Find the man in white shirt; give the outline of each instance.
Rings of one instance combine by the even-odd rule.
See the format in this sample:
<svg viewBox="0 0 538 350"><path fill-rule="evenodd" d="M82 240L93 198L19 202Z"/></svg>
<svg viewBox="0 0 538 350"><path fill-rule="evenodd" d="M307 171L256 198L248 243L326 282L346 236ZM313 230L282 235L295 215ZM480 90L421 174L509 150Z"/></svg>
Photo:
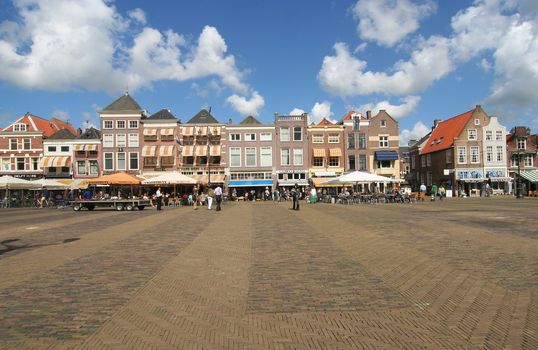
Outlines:
<svg viewBox="0 0 538 350"><path fill-rule="evenodd" d="M157 208L157 210L161 210L162 202L162 194L161 189L159 186L156 192Z"/></svg>
<svg viewBox="0 0 538 350"><path fill-rule="evenodd" d="M422 183L420 187L420 200L424 201L425 199L426 194L427 190L427 189L424 183Z"/></svg>
<svg viewBox="0 0 538 350"><path fill-rule="evenodd" d="M221 211L222 193L222 188L218 185L215 189L213 193L215 197L217 204L216 211Z"/></svg>

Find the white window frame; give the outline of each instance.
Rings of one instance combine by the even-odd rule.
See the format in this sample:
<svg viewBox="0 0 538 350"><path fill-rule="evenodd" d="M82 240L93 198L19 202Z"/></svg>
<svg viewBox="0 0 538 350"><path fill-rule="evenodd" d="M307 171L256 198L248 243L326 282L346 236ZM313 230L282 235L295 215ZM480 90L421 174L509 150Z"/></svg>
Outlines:
<svg viewBox="0 0 538 350"><path fill-rule="evenodd" d="M10 138L9 141L9 150L18 150L18 139L14 138ZM13 147L14 146L16 147Z"/></svg>
<svg viewBox="0 0 538 350"><path fill-rule="evenodd" d="M524 167L533 167L533 154L527 153L524 157Z"/></svg>
<svg viewBox="0 0 538 350"><path fill-rule="evenodd" d="M27 125L23 123L18 123L13 125L13 131L16 132L23 132L27 131Z"/></svg>
<svg viewBox="0 0 538 350"><path fill-rule="evenodd" d="M129 170L139 170L140 168L140 159L139 152L128 152L128 160ZM136 154L137 160L137 167L135 168L131 167L131 156L132 154Z"/></svg>
<svg viewBox="0 0 538 350"><path fill-rule="evenodd" d="M340 157L333 157L329 156L328 159L327 163L329 168L335 168L340 167ZM337 160L336 165L331 165L331 160L335 160L335 159Z"/></svg>
<svg viewBox="0 0 538 350"><path fill-rule="evenodd" d="M257 165L257 151L256 147L245 147L245 167L256 167ZM253 158L254 162L253 164L249 164L248 159L249 155L250 157L254 156Z"/></svg>
<svg viewBox="0 0 538 350"><path fill-rule="evenodd" d="M323 143L324 141L324 134L313 134L312 137L312 143Z"/></svg>
<svg viewBox="0 0 538 350"><path fill-rule="evenodd" d="M76 170L77 168L77 174L80 175L86 175L87 169L86 161L84 160L82 161L77 161L77 165ZM80 164L83 164L83 170L81 173L80 168Z"/></svg>
<svg viewBox="0 0 538 350"><path fill-rule="evenodd" d="M129 133L128 136L128 147L139 147L139 134L137 133Z"/></svg>
<svg viewBox="0 0 538 350"><path fill-rule="evenodd" d="M115 162L114 152L104 152L103 155L103 169L107 171L111 171L114 170L114 166ZM107 163L107 159L106 157L107 155L111 155L112 167L113 168L108 168L106 167Z"/></svg>
<svg viewBox="0 0 538 350"><path fill-rule="evenodd" d="M88 169L90 175L98 175L99 173L99 162L96 160L89 160L88 163ZM96 166L97 170L94 174L92 171L92 163L96 163L97 167Z"/></svg>
<svg viewBox="0 0 538 350"><path fill-rule="evenodd" d="M256 140L256 134L254 133L245 133L244 141L247 142L257 141Z"/></svg>
<svg viewBox="0 0 538 350"><path fill-rule="evenodd" d="M480 119L475 119L474 121L474 125L479 126L480 124Z"/></svg>
<svg viewBox="0 0 538 350"><path fill-rule="evenodd" d="M492 141L493 139L493 131L491 130L486 130L485 133L485 140L488 141Z"/></svg>
<svg viewBox="0 0 538 350"><path fill-rule="evenodd" d="M230 152L230 167L241 167L241 148L239 147L231 147L229 148ZM234 165L232 161L232 157L237 157L238 161L239 159L239 163L238 165ZM236 151L239 153L235 154L234 155L234 151Z"/></svg>
<svg viewBox="0 0 538 350"><path fill-rule="evenodd" d="M103 134L103 148L113 148L114 146L114 134ZM108 141L107 139L108 137Z"/></svg>
<svg viewBox="0 0 538 350"><path fill-rule="evenodd" d="M467 164L467 148L464 146L458 146L458 164Z"/></svg>
<svg viewBox="0 0 538 350"><path fill-rule="evenodd" d="M517 139L517 149L526 149L526 139ZM520 147L520 144L524 145L522 146L524 147Z"/></svg>
<svg viewBox="0 0 538 350"><path fill-rule="evenodd" d="M116 169L119 170L127 170L127 152L117 152L116 157ZM122 154L124 155L123 161L124 159L124 167L120 167L119 160L120 162L120 158L119 155Z"/></svg>
<svg viewBox="0 0 538 350"><path fill-rule="evenodd" d="M504 155L505 151L503 146L498 146L496 147L497 157L496 155L497 162L503 162L504 160Z"/></svg>
<svg viewBox="0 0 538 350"><path fill-rule="evenodd" d="M502 141L503 139L503 131L501 130L497 130L496 133L496 141Z"/></svg>
<svg viewBox="0 0 538 350"><path fill-rule="evenodd" d="M112 120L104 120L103 123L103 129L114 129L114 121ZM107 127L107 125L108 124L111 126Z"/></svg>
<svg viewBox="0 0 538 350"><path fill-rule="evenodd" d="M31 150L32 147L31 142L31 138L23 138L22 141L23 141L22 144L22 149L25 150ZM28 143L29 148L26 148L26 143Z"/></svg>
<svg viewBox="0 0 538 350"><path fill-rule="evenodd" d="M492 162L493 160L493 146L486 146L486 161L488 162Z"/></svg>
<svg viewBox="0 0 538 350"><path fill-rule="evenodd" d="M296 166L300 166L304 165L304 152L302 148L297 148L293 149L293 164ZM299 156L300 154L300 162L297 162L297 158L295 157Z"/></svg>
<svg viewBox="0 0 538 350"><path fill-rule="evenodd" d="M230 133L229 136L229 141L241 141L241 134L239 133ZM235 138L237 139L234 139Z"/></svg>
<svg viewBox="0 0 538 350"><path fill-rule="evenodd" d="M272 133L270 132L264 132L260 133L260 141L272 141Z"/></svg>
<svg viewBox="0 0 538 350"><path fill-rule="evenodd" d="M283 142L289 142L290 140L290 127L280 127L280 141ZM287 135L287 137L284 136ZM285 131L287 132L284 132Z"/></svg>
<svg viewBox="0 0 538 350"><path fill-rule="evenodd" d="M518 165L519 159L519 155L517 154L512 154L511 161L511 167L517 167Z"/></svg>
<svg viewBox="0 0 538 350"><path fill-rule="evenodd" d="M280 154L280 160L281 166L290 166L291 164L291 160L290 149L288 148L282 148ZM287 163L283 162L284 152L287 151Z"/></svg>
<svg viewBox="0 0 538 350"><path fill-rule="evenodd" d="M393 168L393 161L389 160L378 160L376 165L378 169L389 169ZM388 166L383 166L383 164L387 164L388 161Z"/></svg>
<svg viewBox="0 0 538 350"><path fill-rule="evenodd" d="M272 166L272 149L271 145L266 147L260 147L260 166L263 167L267 167Z"/></svg>
<svg viewBox="0 0 538 350"><path fill-rule="evenodd" d="M127 147L127 135L125 134L116 134L116 147ZM120 140L121 137L124 140Z"/></svg>
<svg viewBox="0 0 538 350"><path fill-rule="evenodd" d="M127 124L126 120L117 120L116 123L116 129L125 129L127 128ZM123 127L120 127L120 123L123 122Z"/></svg>
<svg viewBox="0 0 538 350"><path fill-rule="evenodd" d="M324 157L313 157L312 166L315 168L323 168L324 166L325 160L324 162ZM316 165L316 159L321 159L321 165Z"/></svg>
<svg viewBox="0 0 538 350"><path fill-rule="evenodd" d="M380 123L381 128L382 127L386 127L387 125L386 120L381 120Z"/></svg>
<svg viewBox="0 0 538 350"><path fill-rule="evenodd" d="M389 137L387 136L379 136L379 147L382 148L388 148L389 146Z"/></svg>
<svg viewBox="0 0 538 350"><path fill-rule="evenodd" d="M47 152L57 152L57 146L47 146Z"/></svg>
<svg viewBox="0 0 538 350"><path fill-rule="evenodd" d="M5 157L7 158L0 158L0 170L4 172L10 172L11 170L11 158Z"/></svg>
<svg viewBox="0 0 538 350"><path fill-rule="evenodd" d="M480 150L479 146L470 146L470 163L472 164L476 164L480 163Z"/></svg>
<svg viewBox="0 0 538 350"><path fill-rule="evenodd" d="M139 121L137 120L129 120L128 123L128 128L131 129L138 129L139 125ZM135 123L137 125L135 126L131 126L131 123Z"/></svg>
<svg viewBox="0 0 538 350"><path fill-rule="evenodd" d="M293 141L299 141L297 142L303 141L303 128L299 126L295 126L294 128L293 126ZM296 139L295 136L297 127L299 130L299 132L300 138Z"/></svg>
<svg viewBox="0 0 538 350"><path fill-rule="evenodd" d="M476 141L477 139L477 129L468 129L468 140L471 141Z"/></svg>
<svg viewBox="0 0 538 350"><path fill-rule="evenodd" d="M329 144L330 143L340 143L340 134L338 133L329 133L327 139Z"/></svg>

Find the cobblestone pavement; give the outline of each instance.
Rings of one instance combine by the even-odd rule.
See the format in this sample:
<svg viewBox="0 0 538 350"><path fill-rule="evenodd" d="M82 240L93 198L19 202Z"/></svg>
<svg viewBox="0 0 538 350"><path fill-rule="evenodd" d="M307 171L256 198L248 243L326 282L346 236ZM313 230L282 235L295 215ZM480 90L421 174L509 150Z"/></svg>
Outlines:
<svg viewBox="0 0 538 350"><path fill-rule="evenodd" d="M538 349L538 253L537 200L505 198L451 199L433 203L361 205L302 205L299 212L289 210L290 203L229 203L222 212L176 208L127 212L101 210L77 212L66 210L0 210L0 349L428 349Z"/></svg>

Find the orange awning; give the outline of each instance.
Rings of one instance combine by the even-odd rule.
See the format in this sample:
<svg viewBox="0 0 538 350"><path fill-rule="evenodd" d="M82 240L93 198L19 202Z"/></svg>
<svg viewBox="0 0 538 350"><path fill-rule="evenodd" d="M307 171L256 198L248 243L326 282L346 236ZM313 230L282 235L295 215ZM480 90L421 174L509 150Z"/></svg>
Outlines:
<svg viewBox="0 0 538 350"><path fill-rule="evenodd" d="M155 157L156 155L156 150L157 146L153 145L154 146L147 146L147 145L143 147L142 152L142 156L147 157Z"/></svg>
<svg viewBox="0 0 538 350"><path fill-rule="evenodd" d="M167 145L169 146L160 146L159 153L160 156L162 157L167 156L165 157L173 156L173 154L174 146Z"/></svg>
<svg viewBox="0 0 538 350"><path fill-rule="evenodd" d="M120 172L113 174L109 175L105 175L94 179L88 179L87 182L91 184L116 185L137 185L141 184L141 180L137 177L124 172Z"/></svg>
<svg viewBox="0 0 538 350"><path fill-rule="evenodd" d="M157 129L151 128L145 128L143 132L144 135L147 136L156 136L157 132Z"/></svg>
<svg viewBox="0 0 538 350"><path fill-rule="evenodd" d="M207 154L207 146L204 145L200 145L196 147L196 156L200 157L201 156L206 156Z"/></svg>
<svg viewBox="0 0 538 350"><path fill-rule="evenodd" d="M193 135L194 127L182 127L181 130L182 135L187 136L191 136Z"/></svg>
<svg viewBox="0 0 538 350"><path fill-rule="evenodd" d="M183 146L182 152L182 156L193 156L194 154L194 146L190 145L186 145L188 146Z"/></svg>
<svg viewBox="0 0 538 350"><path fill-rule="evenodd" d="M64 157L58 156L54 157L50 156L47 156L42 158L41 165L42 168L53 167L66 167L70 166L71 161L71 157Z"/></svg>
<svg viewBox="0 0 538 350"><path fill-rule="evenodd" d="M83 151L85 149L85 145L81 144L76 144L75 146L74 144L74 149L72 150L77 151Z"/></svg>
<svg viewBox="0 0 538 350"><path fill-rule="evenodd" d="M219 126L215 127L210 127L210 131L212 134L213 135L221 135L221 127Z"/></svg>
<svg viewBox="0 0 538 350"><path fill-rule="evenodd" d="M197 126L195 130L196 135L207 135L207 127L205 126Z"/></svg>
<svg viewBox="0 0 538 350"><path fill-rule="evenodd" d="M333 148L329 149L329 155L332 157L339 157L343 154L342 153L340 148Z"/></svg>
<svg viewBox="0 0 538 350"><path fill-rule="evenodd" d="M313 151L314 158L315 157L325 157L326 155L325 149L314 148Z"/></svg>
<svg viewBox="0 0 538 350"><path fill-rule="evenodd" d="M88 151L96 151L97 149L97 145L95 144L89 144L85 145L85 150Z"/></svg>
<svg viewBox="0 0 538 350"><path fill-rule="evenodd" d="M220 156L221 150L221 146L219 145L211 145L210 148L210 156Z"/></svg>
<svg viewBox="0 0 538 350"><path fill-rule="evenodd" d="M174 129L172 128L167 128L165 129L161 129L160 131L160 135L163 136L170 136L174 134Z"/></svg>
<svg viewBox="0 0 538 350"><path fill-rule="evenodd" d="M211 183L224 183L224 181L225 175L213 174L211 174ZM208 182L208 175L188 175L200 183L205 184Z"/></svg>

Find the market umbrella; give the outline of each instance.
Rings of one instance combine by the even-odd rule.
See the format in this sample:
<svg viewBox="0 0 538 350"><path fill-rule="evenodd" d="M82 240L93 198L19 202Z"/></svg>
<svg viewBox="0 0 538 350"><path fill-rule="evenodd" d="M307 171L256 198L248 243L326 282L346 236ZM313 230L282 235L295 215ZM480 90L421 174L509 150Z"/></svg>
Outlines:
<svg viewBox="0 0 538 350"><path fill-rule="evenodd" d="M5 176L0 177L0 189L9 189L13 190L24 189L36 189L41 188L41 185L37 184L33 182L22 179L17 178L7 175L3 175Z"/></svg>
<svg viewBox="0 0 538 350"><path fill-rule="evenodd" d="M39 179L31 182L34 184L40 185L40 187L50 189L67 189L68 187L67 185L55 180L49 179Z"/></svg>
<svg viewBox="0 0 538 350"><path fill-rule="evenodd" d="M142 181L143 184L148 185L170 185L170 184L174 186L174 193L176 193L176 185L193 185L197 183L195 179L175 171L173 172L168 172L146 180Z"/></svg>
<svg viewBox="0 0 538 350"><path fill-rule="evenodd" d="M107 175L92 179L88 179L86 182L89 184L104 185L141 185L141 180L137 177L133 175L123 172Z"/></svg>

